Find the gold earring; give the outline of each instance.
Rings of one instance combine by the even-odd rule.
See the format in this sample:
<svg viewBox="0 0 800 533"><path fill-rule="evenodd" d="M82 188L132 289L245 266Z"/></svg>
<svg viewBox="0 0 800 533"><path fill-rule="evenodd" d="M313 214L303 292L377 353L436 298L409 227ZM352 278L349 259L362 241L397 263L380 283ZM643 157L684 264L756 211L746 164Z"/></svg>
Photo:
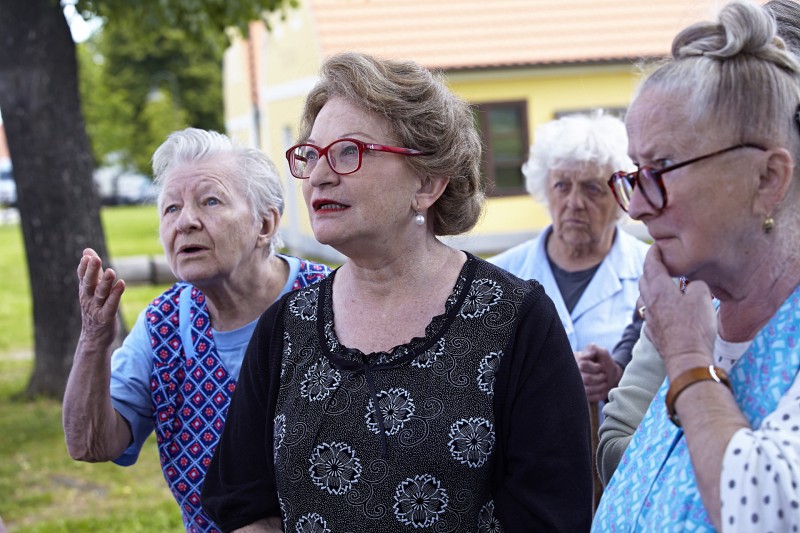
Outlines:
<svg viewBox="0 0 800 533"><path fill-rule="evenodd" d="M775 223L774 219L770 216L767 216L764 221L762 225L762 228L765 234L769 234L774 229Z"/></svg>

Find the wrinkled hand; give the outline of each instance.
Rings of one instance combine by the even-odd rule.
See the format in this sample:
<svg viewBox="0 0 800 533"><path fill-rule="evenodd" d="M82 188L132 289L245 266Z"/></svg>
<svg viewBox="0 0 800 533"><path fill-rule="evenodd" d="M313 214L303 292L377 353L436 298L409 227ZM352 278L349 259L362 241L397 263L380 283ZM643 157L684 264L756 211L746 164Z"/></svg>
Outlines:
<svg viewBox="0 0 800 533"><path fill-rule="evenodd" d="M640 293L643 302L646 307L644 332L655 346L663 359L669 375L673 378L690 368L712 364L712 353L717 330L717 321L710 291L705 282L699 280L690 282L683 293L665 267L661 252L657 245L652 245L645 259L643 274L639 282Z"/></svg>
<svg viewBox="0 0 800 533"><path fill-rule="evenodd" d="M109 345L113 342L117 329L117 313L119 308L121 296L125 288L125 282L117 277L116 273L111 268L103 270L102 261L94 250L87 247L84 251L77 270L79 282L79 299L81 308L82 324L81 336L88 340Z"/></svg>
<svg viewBox="0 0 800 533"><path fill-rule="evenodd" d="M611 357L607 350L591 343L585 349L574 354L582 377L587 398L591 402L603 401L607 399L608 393L611 389L617 386L622 374L622 369Z"/></svg>

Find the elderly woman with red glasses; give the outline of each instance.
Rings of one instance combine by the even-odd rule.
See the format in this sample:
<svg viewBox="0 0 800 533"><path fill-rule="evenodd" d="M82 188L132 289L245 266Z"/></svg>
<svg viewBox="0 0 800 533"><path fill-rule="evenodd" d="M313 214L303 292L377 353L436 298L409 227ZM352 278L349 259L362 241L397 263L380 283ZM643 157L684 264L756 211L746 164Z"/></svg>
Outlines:
<svg viewBox="0 0 800 533"><path fill-rule="evenodd" d="M800 198L800 172L796 164L800 149L800 64L777 35L775 20L756 3L736 1L724 6L715 22L699 23L682 31L673 41L673 59L650 74L638 91L627 115L630 157L639 164L639 172L615 174L610 181L621 207L646 224L654 239L640 284L646 320L644 331L662 358L668 378L657 392L605 492L594 521L593 531L796 531L800 526L800 292L800 220L796 207ZM671 277L685 275L691 283L682 292Z"/></svg>
<svg viewBox="0 0 800 533"><path fill-rule="evenodd" d="M347 261L322 285L284 297L263 316L251 342L225 429L203 489L203 506L225 529L284 531L493 531L575 531L588 530L592 509L589 423L581 379L555 308L539 283L522 280L468 253L447 246L437 237L465 232L475 225L484 201L480 183L481 143L468 105L454 96L436 76L414 63L347 53L326 60L319 82L306 99L299 144L286 152L292 176L301 180L315 238L347 255Z"/></svg>

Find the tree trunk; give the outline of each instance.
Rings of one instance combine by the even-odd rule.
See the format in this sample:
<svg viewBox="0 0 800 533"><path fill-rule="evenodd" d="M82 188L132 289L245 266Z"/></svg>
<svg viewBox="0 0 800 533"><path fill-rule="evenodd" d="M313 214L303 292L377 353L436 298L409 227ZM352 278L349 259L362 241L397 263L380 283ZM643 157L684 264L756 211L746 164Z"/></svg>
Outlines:
<svg viewBox="0 0 800 533"><path fill-rule="evenodd" d="M106 260L107 252L99 214L99 203L93 185L93 160L80 106L77 76L76 49L58 0L0 0L0 103L13 166L33 300L35 356L35 366L28 388L28 395L62 398L81 324L80 310L78 302L76 268L83 249L91 246Z"/></svg>

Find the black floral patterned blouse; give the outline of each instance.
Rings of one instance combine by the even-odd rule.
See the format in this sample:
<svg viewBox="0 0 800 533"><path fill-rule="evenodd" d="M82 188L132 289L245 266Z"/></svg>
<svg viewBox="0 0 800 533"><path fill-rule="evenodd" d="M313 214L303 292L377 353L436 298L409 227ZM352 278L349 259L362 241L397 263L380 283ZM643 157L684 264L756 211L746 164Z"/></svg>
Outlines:
<svg viewBox="0 0 800 533"><path fill-rule="evenodd" d="M367 354L341 345L336 336L331 298L335 274L314 286L289 294L262 317L247 354L224 432L204 486L203 505L219 525L233 529L268 516L281 516L285 532L393 532L416 531L457 532L587 530L591 517L591 482L587 407L577 367L552 304L537 282L524 282L502 270L470 255L441 314L431 321L424 336L387 352Z"/></svg>

